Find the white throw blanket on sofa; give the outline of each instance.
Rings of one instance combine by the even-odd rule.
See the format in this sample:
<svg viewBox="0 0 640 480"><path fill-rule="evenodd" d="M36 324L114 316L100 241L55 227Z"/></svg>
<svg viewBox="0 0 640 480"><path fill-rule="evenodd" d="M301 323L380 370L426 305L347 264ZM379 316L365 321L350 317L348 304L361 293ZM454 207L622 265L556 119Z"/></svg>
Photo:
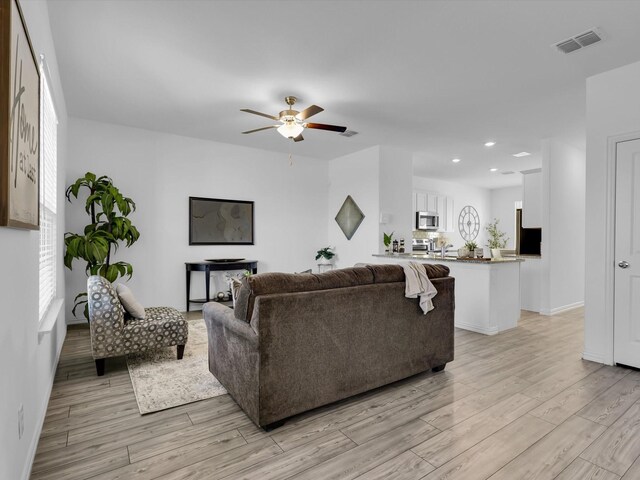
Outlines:
<svg viewBox="0 0 640 480"><path fill-rule="evenodd" d="M420 298L419 304L425 315L434 308L432 299L437 294L437 290L429 279L422 264L415 262L408 262L400 264L404 270L406 283L405 290L405 297L410 298Z"/></svg>

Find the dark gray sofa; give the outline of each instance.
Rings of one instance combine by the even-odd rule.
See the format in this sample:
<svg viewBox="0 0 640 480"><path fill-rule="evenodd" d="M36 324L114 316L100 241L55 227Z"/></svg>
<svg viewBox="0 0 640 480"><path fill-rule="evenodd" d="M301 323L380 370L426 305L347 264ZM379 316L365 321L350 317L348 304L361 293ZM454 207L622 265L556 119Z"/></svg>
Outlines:
<svg viewBox="0 0 640 480"><path fill-rule="evenodd" d="M417 300L404 297L405 282L403 268L397 265L370 265L314 274L263 273L246 278L238 294L234 310L213 302L204 305L204 315L209 337L209 369L252 420L259 426L270 426L288 417L431 369L440 370L454 358L454 278L448 276L449 268L442 265L423 265L438 292L433 301L435 308L424 316Z"/></svg>

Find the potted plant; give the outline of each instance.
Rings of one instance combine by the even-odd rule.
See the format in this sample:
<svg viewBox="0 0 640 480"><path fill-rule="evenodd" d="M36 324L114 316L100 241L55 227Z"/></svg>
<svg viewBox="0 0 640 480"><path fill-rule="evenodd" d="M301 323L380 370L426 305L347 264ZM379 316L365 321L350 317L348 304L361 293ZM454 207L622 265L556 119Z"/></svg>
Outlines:
<svg viewBox="0 0 640 480"><path fill-rule="evenodd" d="M383 232L383 242L385 246L385 253L389 253L389 248L392 243L394 231L390 233L392 234L388 234Z"/></svg>
<svg viewBox="0 0 640 480"><path fill-rule="evenodd" d="M472 258L476 255L476 251L478 248L477 242L473 241L467 241L464 246L467 248L468 252L468 257Z"/></svg>
<svg viewBox="0 0 640 480"><path fill-rule="evenodd" d="M85 210L91 221L85 226L81 234L66 232L64 238L65 249L64 256L64 264L71 271L74 259L85 261L85 274L90 275L100 275L112 283L119 277L132 276L133 268L131 264L122 261L114 262L112 256L123 242L127 248L138 240L140 235L137 229L127 217L135 210L136 206L133 200L123 195L108 176L98 176L88 171L84 176L77 179L66 191L66 197L70 203L73 198L77 199L81 189L88 189L85 204ZM84 316L88 319L86 292L76 295L73 315L79 306L84 304Z"/></svg>
<svg viewBox="0 0 640 480"><path fill-rule="evenodd" d="M506 233L498 229L499 219L494 218L493 222L488 224L485 228L489 236L488 244L487 245L491 250L491 254L493 258L501 258L501 253L500 249L505 248L509 237L506 237Z"/></svg>
<svg viewBox="0 0 640 480"><path fill-rule="evenodd" d="M335 255L335 252L332 251L333 247L328 246L321 249L317 251L317 254L315 258L317 262L319 260L321 264L331 264L331 261Z"/></svg>

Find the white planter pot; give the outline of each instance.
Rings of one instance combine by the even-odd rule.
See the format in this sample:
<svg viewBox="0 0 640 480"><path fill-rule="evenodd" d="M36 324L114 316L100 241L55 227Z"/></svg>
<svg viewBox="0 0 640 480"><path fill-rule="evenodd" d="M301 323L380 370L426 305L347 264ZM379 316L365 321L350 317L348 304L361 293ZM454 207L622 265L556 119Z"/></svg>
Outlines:
<svg viewBox="0 0 640 480"><path fill-rule="evenodd" d="M492 248L491 250L491 254L492 258L502 258L501 251L501 249L497 248Z"/></svg>

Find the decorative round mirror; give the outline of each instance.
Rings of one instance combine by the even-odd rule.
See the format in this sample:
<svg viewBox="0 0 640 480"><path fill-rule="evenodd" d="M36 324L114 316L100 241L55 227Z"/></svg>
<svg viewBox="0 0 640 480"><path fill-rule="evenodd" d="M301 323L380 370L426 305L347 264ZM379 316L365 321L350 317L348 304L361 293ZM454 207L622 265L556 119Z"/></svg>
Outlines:
<svg viewBox="0 0 640 480"><path fill-rule="evenodd" d="M458 226L460 234L466 242L473 241L478 236L480 228L480 219L477 210L472 206L467 206L463 207L459 215Z"/></svg>

